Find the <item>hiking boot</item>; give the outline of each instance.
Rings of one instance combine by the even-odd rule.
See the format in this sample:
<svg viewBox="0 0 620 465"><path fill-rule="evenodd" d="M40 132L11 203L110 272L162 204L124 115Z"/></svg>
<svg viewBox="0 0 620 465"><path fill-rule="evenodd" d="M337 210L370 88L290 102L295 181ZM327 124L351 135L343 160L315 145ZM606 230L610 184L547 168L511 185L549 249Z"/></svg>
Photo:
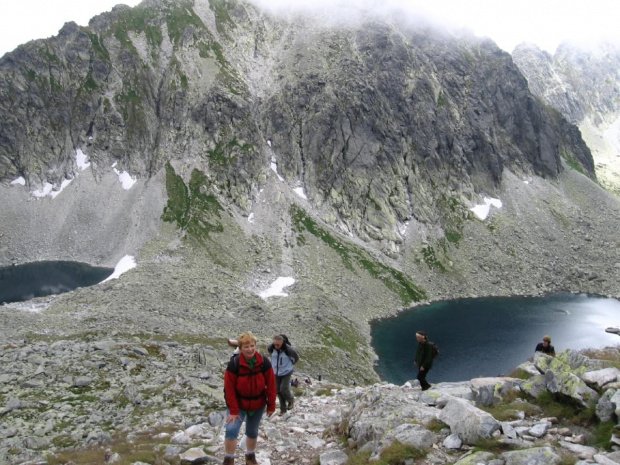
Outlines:
<svg viewBox="0 0 620 465"><path fill-rule="evenodd" d="M250 453L252 454L246 454L245 457L246 465L256 465L259 463L256 461L256 457L254 453Z"/></svg>
<svg viewBox="0 0 620 465"><path fill-rule="evenodd" d="M287 410L292 410L294 406L294 400L291 400L291 401L287 403Z"/></svg>
<svg viewBox="0 0 620 465"><path fill-rule="evenodd" d="M430 384L424 387L422 387L422 391L425 391L431 388L431 385Z"/></svg>
<svg viewBox="0 0 620 465"><path fill-rule="evenodd" d="M223 463L223 465L234 465L234 457L225 457Z"/></svg>

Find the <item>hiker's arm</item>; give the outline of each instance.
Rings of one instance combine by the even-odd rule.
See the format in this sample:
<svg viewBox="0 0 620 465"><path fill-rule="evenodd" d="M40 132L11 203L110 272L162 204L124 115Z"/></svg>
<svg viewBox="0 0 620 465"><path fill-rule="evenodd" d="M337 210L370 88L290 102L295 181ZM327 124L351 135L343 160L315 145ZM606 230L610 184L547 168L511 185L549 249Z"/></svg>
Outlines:
<svg viewBox="0 0 620 465"><path fill-rule="evenodd" d="M293 347L289 345L288 347L287 345L288 353L289 356L292 360L293 364L295 364L297 363L299 359L299 355L298 354Z"/></svg>
<svg viewBox="0 0 620 465"><path fill-rule="evenodd" d="M236 384L237 376L230 371L226 370L224 376L225 396L226 404L228 408L230 413L228 421L230 421L230 417L238 417L239 413L239 408L237 395L236 388Z"/></svg>
<svg viewBox="0 0 620 465"><path fill-rule="evenodd" d="M266 392L267 402L267 412L268 416L274 413L276 409L276 401L277 393L275 375L272 367L270 367L265 373Z"/></svg>

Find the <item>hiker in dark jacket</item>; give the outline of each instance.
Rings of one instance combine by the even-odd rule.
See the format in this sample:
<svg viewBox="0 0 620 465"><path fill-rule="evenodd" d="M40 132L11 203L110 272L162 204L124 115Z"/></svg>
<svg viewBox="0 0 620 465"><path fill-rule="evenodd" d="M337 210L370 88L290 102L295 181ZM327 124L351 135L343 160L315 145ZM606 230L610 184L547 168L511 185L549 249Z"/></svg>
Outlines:
<svg viewBox="0 0 620 465"><path fill-rule="evenodd" d="M425 332L423 331L419 331L416 333L417 345L415 359L414 363L418 368L417 380L419 381L423 392L432 386L426 381L426 377L433 364L433 354L432 347Z"/></svg>
<svg viewBox="0 0 620 465"><path fill-rule="evenodd" d="M239 336L238 343L240 353L231 357L224 376L224 386L226 403L228 408L226 422L224 465L233 465L238 435L242 422L246 421L246 452L245 456L246 464L257 464L255 453L260 422L265 411L269 417L275 412L276 404L276 390L274 373L269 360L263 358L256 350L257 339L250 331Z"/></svg>
<svg viewBox="0 0 620 465"><path fill-rule="evenodd" d="M290 389L290 381L294 369L294 365L299 359L297 352L287 343L282 335L276 335L273 339L273 343L268 346L268 351L271 355L271 363L275 372L277 394L279 399L281 415L294 407L294 396Z"/></svg>
<svg viewBox="0 0 620 465"><path fill-rule="evenodd" d="M551 340L550 336L546 335L543 338L543 342L537 344L535 348L535 352L542 352L549 355L554 356L556 355L555 352L554 346L551 345Z"/></svg>

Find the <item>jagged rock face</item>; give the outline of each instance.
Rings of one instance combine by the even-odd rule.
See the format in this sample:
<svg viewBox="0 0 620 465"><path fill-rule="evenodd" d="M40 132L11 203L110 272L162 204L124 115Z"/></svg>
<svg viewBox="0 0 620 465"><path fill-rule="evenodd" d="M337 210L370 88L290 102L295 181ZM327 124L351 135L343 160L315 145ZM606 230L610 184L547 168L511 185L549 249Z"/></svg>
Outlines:
<svg viewBox="0 0 620 465"><path fill-rule="evenodd" d="M579 127L582 135L592 152L596 164L597 180L606 188L616 193L620 192L618 177L620 173L620 163L617 156L620 142L620 105L620 78L617 71L620 67L620 47L610 42L603 42L593 46L586 47L576 44L562 43L553 56L533 45L521 44L513 51L513 59L528 80L530 89L548 105L556 109L568 120Z"/></svg>
<svg viewBox="0 0 620 465"><path fill-rule="evenodd" d="M0 180L23 175L32 186L47 181L57 185L74 174L74 149L81 148L95 164L94 170L101 175L113 162L135 175L149 177L160 171L168 159L185 159L202 167L215 182L216 188L248 211L273 157L286 180L302 184L313 204L324 207L325 220L366 238L400 243L398 225L409 219L446 226L445 203L471 200L474 193L493 191L500 184L504 167L554 178L561 170L560 154L578 162L589 175L594 175L589 151L573 128L550 114L529 92L527 83L510 58L490 41L438 32L427 26L394 19L361 19L344 25L313 18L270 16L243 2L150 0L133 9L121 5L93 19L88 28L67 23L56 38L31 42L4 56L0 63ZM463 216L464 207L454 214Z"/></svg>
<svg viewBox="0 0 620 465"><path fill-rule="evenodd" d="M562 43L553 56L531 44L521 44L513 52L513 59L528 80L530 88L534 94L540 96L544 101L558 110L572 123L579 124L586 116L600 113L604 115L618 111L618 98L620 94L617 70L620 65L620 48L610 43L603 43L597 49L587 50L568 43Z"/></svg>

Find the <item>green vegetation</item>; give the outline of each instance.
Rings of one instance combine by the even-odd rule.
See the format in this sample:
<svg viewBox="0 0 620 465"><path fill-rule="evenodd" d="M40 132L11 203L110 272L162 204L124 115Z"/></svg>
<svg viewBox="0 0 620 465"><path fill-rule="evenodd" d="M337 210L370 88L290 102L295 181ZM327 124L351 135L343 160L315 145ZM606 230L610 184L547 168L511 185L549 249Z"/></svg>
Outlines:
<svg viewBox="0 0 620 465"><path fill-rule="evenodd" d="M186 29L193 28L196 30L205 30L206 28L203 22L193 11L193 2L186 0L177 0L177 2L171 2L172 8L166 12L166 21L168 29L168 33L171 41L176 45L178 44Z"/></svg>
<svg viewBox="0 0 620 465"><path fill-rule="evenodd" d="M89 36L93 49L99 58L104 61L109 62L110 60L110 56L108 51L105 47L99 36L91 31L89 28L83 27L81 30Z"/></svg>
<svg viewBox="0 0 620 465"><path fill-rule="evenodd" d="M218 33L226 35L226 31L225 26L233 28L235 27L235 22L231 18L228 11L236 5L236 1L232 0L209 0L209 5L212 11L214 12L216 21L216 26Z"/></svg>
<svg viewBox="0 0 620 465"><path fill-rule="evenodd" d="M328 347L336 347L345 351L353 353L357 353L358 344L363 346L365 342L359 333L355 331L356 326L352 322L344 320L333 320L319 331L319 335L321 339L321 343Z"/></svg>
<svg viewBox="0 0 620 465"><path fill-rule="evenodd" d="M552 214L557 221L562 224L563 227L568 229L571 225L570 221L566 218L567 217L555 209L552 208L551 211Z"/></svg>
<svg viewBox="0 0 620 465"><path fill-rule="evenodd" d="M180 465L180 458L166 457L165 463L158 448L162 442L161 438L156 438L157 434L166 433L171 434L175 431L176 427L172 425L161 429L138 433L132 441L127 441L121 433L116 434L111 442L101 445L95 445L84 448L69 450L47 455L47 464L52 465L83 463L95 464L108 462L110 457L115 453L120 456L120 460L114 463L120 465L128 465L138 462L150 463L156 465L167 463L171 465ZM66 447L74 444L71 438L63 435L54 439L59 447Z"/></svg>
<svg viewBox="0 0 620 465"><path fill-rule="evenodd" d="M351 244L347 244L332 235L326 230L322 228L302 209L297 206L293 205L290 211L293 222L293 228L297 235L297 246L303 246L306 242L303 232L308 232L321 240L332 249L339 254L345 266L355 272L354 264L361 267L373 277L379 279L389 289L399 295L404 304L408 304L413 301L419 301L427 298L424 290L416 285L401 272L385 265L373 257L367 252Z"/></svg>
<svg viewBox="0 0 620 465"><path fill-rule="evenodd" d="M169 198L162 217L164 221L175 222L179 228L187 232L189 237L202 243L209 238L210 233L223 232L223 226L220 220L220 213L223 209L213 194L207 194L212 183L206 177L204 173L196 169L192 172L188 188L181 177L177 175L171 165L167 162L166 169L166 187Z"/></svg>
<svg viewBox="0 0 620 465"><path fill-rule="evenodd" d="M237 158L235 154L237 150L246 154L254 152L254 146L251 144L245 144L241 145L236 139L232 139L231 141L225 144L217 144L214 150L209 152L209 159L211 167L219 167L232 165L236 164Z"/></svg>
<svg viewBox="0 0 620 465"><path fill-rule="evenodd" d="M137 52L127 32L131 31L137 33L145 33L148 43L154 47L159 47L163 39L161 27L157 22L157 9L138 6L137 7L121 11L118 15L117 21L114 25L113 33L116 38L120 42L122 47L130 50L137 55ZM94 38L91 37L91 43Z"/></svg>
<svg viewBox="0 0 620 465"><path fill-rule="evenodd" d="M443 91L440 91L438 95L437 102L437 106L441 108L447 106L447 101L443 93Z"/></svg>
<svg viewBox="0 0 620 465"><path fill-rule="evenodd" d="M442 272L447 272L445 266L437 259L434 248L430 244L424 247L423 247L421 251L425 262L428 266L430 268L438 270Z"/></svg>
<svg viewBox="0 0 620 465"><path fill-rule="evenodd" d="M351 456L345 465L366 465L371 463L377 465L399 465L410 459L417 460L426 457L427 452L416 448L413 446L403 444L398 441L396 441L385 449L382 452L378 461L369 462L369 459L372 453L368 452L357 453Z"/></svg>

